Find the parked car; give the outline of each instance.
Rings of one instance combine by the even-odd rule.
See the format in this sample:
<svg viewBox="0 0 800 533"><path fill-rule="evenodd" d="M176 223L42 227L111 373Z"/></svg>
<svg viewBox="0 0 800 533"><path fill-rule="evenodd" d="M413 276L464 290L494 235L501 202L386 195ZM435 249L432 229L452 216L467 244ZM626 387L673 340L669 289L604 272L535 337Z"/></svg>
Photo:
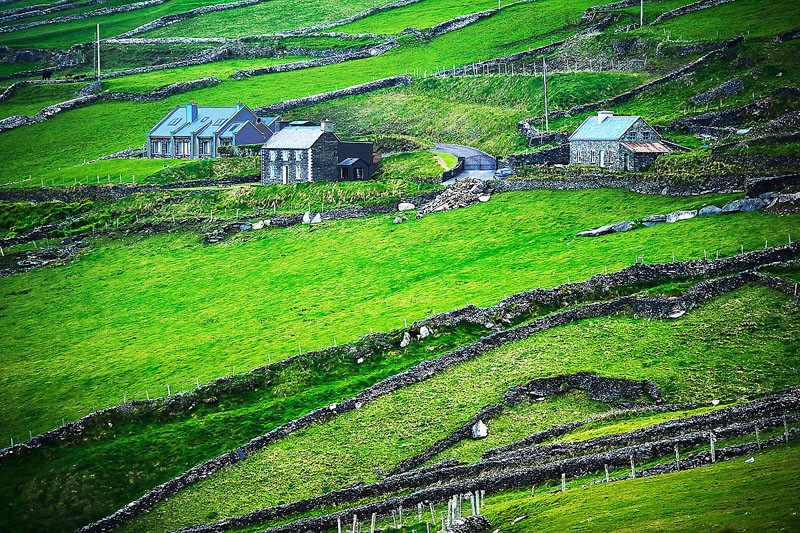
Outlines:
<svg viewBox="0 0 800 533"><path fill-rule="evenodd" d="M505 178L510 176L513 175L513 170L507 167L506 167L498 169L495 173L495 177L500 178Z"/></svg>

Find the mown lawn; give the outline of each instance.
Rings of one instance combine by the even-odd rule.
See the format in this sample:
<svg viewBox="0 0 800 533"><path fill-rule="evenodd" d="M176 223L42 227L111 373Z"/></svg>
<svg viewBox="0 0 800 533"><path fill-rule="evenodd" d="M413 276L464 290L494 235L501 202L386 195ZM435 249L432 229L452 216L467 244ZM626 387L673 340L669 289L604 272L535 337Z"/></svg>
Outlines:
<svg viewBox="0 0 800 533"><path fill-rule="evenodd" d="M242 513L259 507L288 502L360 481L375 481L375 469L389 470L404 458L413 456L467 421L482 405L497 403L508 388L536 378L585 371L598 371L605 376L653 380L661 387L668 402L695 401L748 397L798 383L800 331L792 325L800 318L800 312L788 297L762 288L746 288L723 296L676 321L652 321L622 316L587 320L554 329L497 349L436 376L365 405L361 409L294 434L254 454L246 460L187 489L128 525L124 531L161 531Z"/></svg>
<svg viewBox="0 0 800 533"><path fill-rule="evenodd" d="M800 451L797 442L755 454L753 463L747 464L744 457L678 473L571 489L563 493L538 492L532 499L528 490L495 497L487 495L484 513L494 526L504 532L557 531L576 529L583 531L794 531L800 528L800 499L800 479L796 475L800 467ZM519 516L528 516L516 524L510 524Z"/></svg>

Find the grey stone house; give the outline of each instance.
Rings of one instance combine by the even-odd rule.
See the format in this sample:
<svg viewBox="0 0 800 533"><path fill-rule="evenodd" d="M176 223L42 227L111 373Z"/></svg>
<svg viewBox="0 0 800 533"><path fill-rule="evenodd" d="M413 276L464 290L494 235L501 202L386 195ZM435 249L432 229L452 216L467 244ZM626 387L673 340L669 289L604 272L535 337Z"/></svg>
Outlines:
<svg viewBox="0 0 800 533"><path fill-rule="evenodd" d="M659 134L639 116L615 116L611 111L600 111L597 115L588 117L569 138L570 165L589 165L620 170L637 171L646 170L658 156L672 151L663 143Z"/></svg>
<svg viewBox="0 0 800 533"><path fill-rule="evenodd" d="M319 125L299 121L291 123L278 122L276 127L277 131L263 146L261 152L262 157L261 178L262 184L289 184L306 182L364 180L371 178L377 168L377 161L373 151L373 144L368 142L342 142L333 130L333 123L325 120Z"/></svg>

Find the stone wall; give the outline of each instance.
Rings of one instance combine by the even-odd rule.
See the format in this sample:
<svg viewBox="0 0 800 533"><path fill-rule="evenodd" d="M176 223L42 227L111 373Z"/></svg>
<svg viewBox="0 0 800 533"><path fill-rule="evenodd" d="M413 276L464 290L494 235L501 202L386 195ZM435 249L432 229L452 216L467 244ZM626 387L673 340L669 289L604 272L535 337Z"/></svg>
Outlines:
<svg viewBox="0 0 800 533"><path fill-rule="evenodd" d="M85 19L97 16L128 12L139 9L155 6L163 3L167 0L145 0L145 1L114 7L103 8L83 13L79 13L65 16L35 21L14 25L0 27L0 33L7 33L44 25L67 22Z"/></svg>
<svg viewBox="0 0 800 533"><path fill-rule="evenodd" d="M13 21L34 16L39 17L47 15L64 10L99 4L106 0L86 0L79 2L72 2L68 0L62 0L51 4L41 4L4 10L0 14L0 24L6 24Z"/></svg>
<svg viewBox="0 0 800 533"><path fill-rule="evenodd" d="M558 164L565 165L569 164L570 160L570 144L566 143L555 147L541 150L535 153L519 154L511 154L507 156L508 165L513 169L520 167L527 167Z"/></svg>
<svg viewBox="0 0 800 533"><path fill-rule="evenodd" d="M800 407L800 390L794 389L741 405L721 409L708 414L676 419L626 433L606 436L575 443L561 443L530 448L464 465L451 461L414 471L391 476L370 485L361 484L331 492L325 495L268 508L207 524L192 526L178 530L182 533L218 532L255 525L324 507L339 506L395 492L417 489L409 495L388 498L325 516L301 520L266 530L271 532L320 531L336 526L337 519L349 524L355 515L368 518L372 513L387 515L399 508L412 509L418 505L445 501L454 495L483 490L489 492L559 480L562 473L572 478L600 471L605 467L627 467L632 457L641 462L673 455L676 446L685 449L708 443L710 431L718 438L729 438L752 434L756 422L762 429L782 426L784 414L788 412L796 413ZM691 455L681 459L680 470L711 462L706 451L701 461L694 461ZM751 448L735 451L725 448L717 451L717 459L721 460L750 452ZM779 444L786 439L800 437L800 430L793 429L788 436L762 441L763 447ZM659 473L679 469L676 463L670 470L659 465ZM795 413L786 418L794 422L800 418ZM640 471L639 476L648 475Z"/></svg>
<svg viewBox="0 0 800 533"><path fill-rule="evenodd" d="M696 2L689 4L661 14L649 24L652 25L657 25L665 20L712 7L734 1L732 0L701 0Z"/></svg>
<svg viewBox="0 0 800 533"><path fill-rule="evenodd" d="M18 115L0 120L0 132L45 121L60 113L99 102L104 101L123 101L144 102L161 100L174 95L202 88L212 87L222 82L218 78L210 77L186 82L178 82L156 89L149 93L112 93L108 92L100 93L94 92L88 95L77 97L71 100L46 107L34 116L28 116Z"/></svg>
<svg viewBox="0 0 800 533"><path fill-rule="evenodd" d="M578 105L566 110L555 111L550 113L550 119L567 117L586 112L615 106L625 102L637 95L701 69L707 64L721 55L721 49L728 48L743 41L740 37L720 43L718 49L704 55L691 63L672 72L662 77L610 98L591 103ZM534 139L540 134L532 124L541 123L545 120L543 116L521 120L517 125L518 129L529 139Z"/></svg>
<svg viewBox="0 0 800 533"><path fill-rule="evenodd" d="M245 70L241 70L234 73L231 77L235 79L242 79L250 77L315 67L328 66L352 60L363 59L380 55L398 46L398 42L388 42L374 47L345 51L318 59L301 61Z"/></svg>
<svg viewBox="0 0 800 533"><path fill-rule="evenodd" d="M752 272L742 272L731 276L699 283L679 298L644 298L624 297L609 301L592 303L555 313L514 328L483 337L476 343L456 349L431 361L425 361L367 388L353 397L314 411L251 440L239 449L245 457L303 428L360 408L367 403L408 386L421 382L460 363L470 360L505 344L525 339L536 333L584 319L615 315L625 311L649 318L668 318L678 310L691 309L723 293L735 290L749 283L759 282L788 294L793 294L794 284ZM420 327L436 328L461 322L476 320L483 324L501 321L507 322L539 303L568 300L573 297L609 290L618 280L628 285L644 280L683 277L691 278L701 274L716 275L731 269L740 270L794 258L800 254L800 242L790 245L763 250L724 259L655 265L635 265L615 274L594 276L585 282L565 285L549 290L538 289L506 298L495 307L483 309L471 306L413 323L408 331L418 335ZM85 527L82 531L105 531L118 526L189 486L241 460L239 453L230 452L208 461L157 487L112 515ZM0 459L48 443L79 435L84 425L90 422L85 418L17 446L0 451ZM185 408L195 405L197 390L149 402L133 402L114 408L122 411L172 403ZM397 333L365 336L385 346L399 340ZM237 383L240 390L247 390L245 382L222 378L202 387L198 391L227 383ZM252 371L248 375L257 376L264 368Z"/></svg>
<svg viewBox="0 0 800 533"><path fill-rule="evenodd" d="M370 82L334 91L318 94L303 98L285 101L257 108L255 111L259 116L274 116L279 115L288 110L322 103L330 100L367 93L386 88L402 85L406 86L411 84L413 80L410 76L404 75L399 75Z"/></svg>

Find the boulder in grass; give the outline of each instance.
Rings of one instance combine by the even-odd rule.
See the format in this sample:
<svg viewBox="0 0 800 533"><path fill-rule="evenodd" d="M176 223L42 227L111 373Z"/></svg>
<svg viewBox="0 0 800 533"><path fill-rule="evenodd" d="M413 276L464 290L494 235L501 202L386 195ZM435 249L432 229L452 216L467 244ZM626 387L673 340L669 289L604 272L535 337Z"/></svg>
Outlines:
<svg viewBox="0 0 800 533"><path fill-rule="evenodd" d="M402 212L412 210L416 208L414 204L407 202L401 202L398 206L398 211Z"/></svg>
<svg viewBox="0 0 800 533"><path fill-rule="evenodd" d="M584 231L575 235L581 237L594 237L608 234L613 232L614 224L611 224Z"/></svg>
<svg viewBox="0 0 800 533"><path fill-rule="evenodd" d="M723 210L716 206L710 205L704 207L699 210L698 215L701 216L706 216L717 215L722 214Z"/></svg>
<svg viewBox="0 0 800 533"><path fill-rule="evenodd" d="M482 439L488 436L488 428L482 420L478 420L472 427L472 439Z"/></svg>
<svg viewBox="0 0 800 533"><path fill-rule="evenodd" d="M400 346L401 348L405 348L409 346L411 342L411 337L409 332L405 332L401 341Z"/></svg>
<svg viewBox="0 0 800 533"><path fill-rule="evenodd" d="M685 220L693 218L697 216L697 210L683 210L670 213L666 215L666 223L673 223L678 221Z"/></svg>
<svg viewBox="0 0 800 533"><path fill-rule="evenodd" d="M646 227L651 227L660 224L665 223L667 216L662 214L656 214L658 215L653 215L646 217L642 220L642 224Z"/></svg>
<svg viewBox="0 0 800 533"><path fill-rule="evenodd" d="M743 212L748 212L758 210L764 208L768 202L760 198L743 198L745 199L735 200L725 205L722 209L722 213Z"/></svg>
<svg viewBox="0 0 800 533"><path fill-rule="evenodd" d="M631 221L624 221L613 225L611 230L615 233L625 232L629 231L635 227L635 223Z"/></svg>

